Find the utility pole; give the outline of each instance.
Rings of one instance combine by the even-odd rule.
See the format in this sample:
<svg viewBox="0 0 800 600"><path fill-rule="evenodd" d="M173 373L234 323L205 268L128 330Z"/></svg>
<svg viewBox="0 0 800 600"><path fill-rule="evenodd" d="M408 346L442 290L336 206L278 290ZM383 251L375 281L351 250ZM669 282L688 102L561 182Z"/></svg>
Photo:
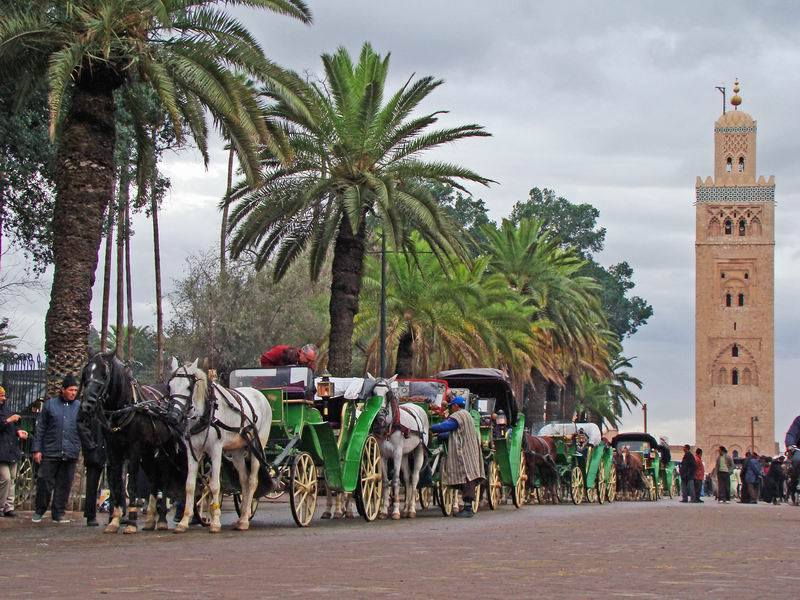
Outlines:
<svg viewBox="0 0 800 600"><path fill-rule="evenodd" d="M752 453L755 453L754 434L754 423L759 421L758 417L756 416L751 416L750 420L751 438L751 445L750 449Z"/></svg>
<svg viewBox="0 0 800 600"><path fill-rule="evenodd" d="M644 423L644 433L648 433L647 418L647 404L645 401L643 404L642 402L642 407Z"/></svg>

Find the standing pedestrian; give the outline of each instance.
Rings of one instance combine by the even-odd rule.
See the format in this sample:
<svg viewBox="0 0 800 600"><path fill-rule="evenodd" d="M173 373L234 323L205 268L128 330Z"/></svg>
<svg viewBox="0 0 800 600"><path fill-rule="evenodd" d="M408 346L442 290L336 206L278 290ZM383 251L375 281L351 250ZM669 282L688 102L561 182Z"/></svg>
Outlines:
<svg viewBox="0 0 800 600"><path fill-rule="evenodd" d="M761 469L759 461L755 454L748 453L743 467L744 473L744 479L747 490L747 499L745 503L757 504L759 496L758 485L761 475Z"/></svg>
<svg viewBox="0 0 800 600"><path fill-rule="evenodd" d="M728 455L726 446L719 446L719 455L716 461L714 469L717 477L718 501L724 503L730 503L731 473L734 469L733 459Z"/></svg>
<svg viewBox="0 0 800 600"><path fill-rule="evenodd" d="M691 447L687 444L683 446L684 452L680 465L681 488L682 494L681 503L687 503L690 497L694 498L694 479L696 467L696 462L694 457L691 452Z"/></svg>
<svg viewBox="0 0 800 600"><path fill-rule="evenodd" d="M40 523L52 500L52 518L55 523L70 523L64 514L81 447L77 426L77 419L80 403L77 399L78 383L74 376L69 375L62 381L62 389L58 397L49 398L44 404L38 416L33 443L33 459L39 466L37 484L35 513L32 518L33 522Z"/></svg>
<svg viewBox="0 0 800 600"><path fill-rule="evenodd" d="M99 525L96 519L97 511L97 499L101 477L106 464L106 442L103 430L99 419L88 417L78 419L78 429L86 471L86 485L84 511L87 526L92 527Z"/></svg>
<svg viewBox="0 0 800 600"><path fill-rule="evenodd" d="M701 494L702 496L703 483L705 476L704 464L702 458L703 452L701 448L697 448L695 452L695 457L696 467L694 477L694 492L693 503L702 503Z"/></svg>
<svg viewBox="0 0 800 600"><path fill-rule="evenodd" d="M6 393L4 388L0 385L0 509L3 517L11 518L16 517L14 510L14 499L15 493L14 486L18 461L21 455L19 441L27 439L27 432L19 428L20 415L11 412L10 408L6 403Z"/></svg>
<svg viewBox="0 0 800 600"><path fill-rule="evenodd" d="M465 408L465 398L456 395L450 402L450 417L430 427L431 432L438 434L440 439L446 436L447 440L447 454L445 458L441 484L447 486L462 486L462 496L465 506L454 516L461 517L472 517L474 513L472 507L477 487L485 477L479 438L471 415Z"/></svg>

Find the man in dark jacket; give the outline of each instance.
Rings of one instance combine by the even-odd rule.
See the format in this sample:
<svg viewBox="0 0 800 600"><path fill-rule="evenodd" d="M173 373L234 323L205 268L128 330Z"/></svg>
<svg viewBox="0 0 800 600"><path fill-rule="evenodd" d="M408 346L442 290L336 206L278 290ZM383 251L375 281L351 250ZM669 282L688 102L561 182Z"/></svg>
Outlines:
<svg viewBox="0 0 800 600"><path fill-rule="evenodd" d="M78 381L71 375L64 378L60 395L47 400L38 415L33 444L33 459L39 466L37 484L35 513L32 520L37 523L41 521L52 499L52 520L57 523L69 523L64 514L81 447L77 426L77 419L80 402L76 399L78 391Z"/></svg>
<svg viewBox="0 0 800 600"><path fill-rule="evenodd" d="M106 443L104 433L99 420L89 418L79 418L77 426L82 448L86 473L86 484L84 514L87 526L91 527L99 525L96 519L97 511L97 498L101 476L106 464Z"/></svg>
<svg viewBox="0 0 800 600"><path fill-rule="evenodd" d="M759 495L758 485L762 476L762 470L757 455L749 453L743 465L743 476L747 489L747 503L757 504Z"/></svg>
<svg viewBox="0 0 800 600"><path fill-rule="evenodd" d="M694 497L694 479L696 467L696 462L690 447L687 443L684 447L684 454L680 466L680 470L682 498L681 503L687 503L689 499Z"/></svg>
<svg viewBox="0 0 800 600"><path fill-rule="evenodd" d="M0 511L4 517L10 518L17 516L14 512L14 484L16 476L16 466L21 454L19 442L27 438L27 432L19 428L20 416L11 412L10 408L6 403L6 393L4 388L0 385Z"/></svg>

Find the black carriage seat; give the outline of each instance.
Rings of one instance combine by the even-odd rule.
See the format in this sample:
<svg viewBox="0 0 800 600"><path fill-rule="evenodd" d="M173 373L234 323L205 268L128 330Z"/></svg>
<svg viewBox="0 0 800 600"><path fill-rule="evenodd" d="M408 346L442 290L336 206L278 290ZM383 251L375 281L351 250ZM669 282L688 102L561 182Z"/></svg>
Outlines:
<svg viewBox="0 0 800 600"><path fill-rule="evenodd" d="M306 400L307 398L306 390L304 382L300 381L301 382L296 382L290 383L283 388L285 394L286 400Z"/></svg>

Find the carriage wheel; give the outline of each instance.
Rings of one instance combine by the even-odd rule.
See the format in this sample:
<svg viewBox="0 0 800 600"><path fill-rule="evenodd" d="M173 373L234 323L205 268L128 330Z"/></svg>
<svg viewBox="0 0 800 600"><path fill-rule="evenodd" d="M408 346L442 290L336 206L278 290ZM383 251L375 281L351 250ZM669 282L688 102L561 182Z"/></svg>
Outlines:
<svg viewBox="0 0 800 600"><path fill-rule="evenodd" d="M495 510L499 507L502 500L502 482L500 478L500 471L496 461L492 460L489 464L487 471L487 498L489 507L491 510Z"/></svg>
<svg viewBox="0 0 800 600"><path fill-rule="evenodd" d="M444 516L448 517L453 514L453 507L457 499L458 492L457 487L440 485L439 488L439 506Z"/></svg>
<svg viewBox="0 0 800 600"><path fill-rule="evenodd" d="M238 516L241 517L241 511L242 497L241 492L235 492L233 495L233 500L235 509ZM254 517L257 511L259 503L259 498L254 496L251 502L250 521Z"/></svg>
<svg viewBox="0 0 800 600"><path fill-rule="evenodd" d="M277 477L275 477L278 485L271 491L267 493L264 497L269 500L276 500L282 497L287 491L290 478L290 467L285 465L278 469Z"/></svg>
<svg viewBox="0 0 800 600"><path fill-rule="evenodd" d="M477 513L479 509L481 497L482 485L477 485L475 491L475 496L472 502L473 513Z"/></svg>
<svg viewBox="0 0 800 600"><path fill-rule="evenodd" d="M434 498L433 489L429 486L418 489L418 495L420 504L422 509L425 510L431 507L433 503Z"/></svg>
<svg viewBox="0 0 800 600"><path fill-rule="evenodd" d="M292 515L298 527L306 527L311 524L315 513L318 493L318 482L316 466L310 454L306 452L301 452L293 460L290 471L290 503Z"/></svg>
<svg viewBox="0 0 800 600"><path fill-rule="evenodd" d="M204 459L198 465L196 484L194 512L195 517L203 527L208 527L211 522L211 499L210 476L211 468L210 461Z"/></svg>
<svg viewBox="0 0 800 600"><path fill-rule="evenodd" d="M642 500L651 501L655 500L655 495L654 484L651 477L648 475L643 475L644 486L644 490L640 490L640 499Z"/></svg>
<svg viewBox="0 0 800 600"><path fill-rule="evenodd" d="M606 486L605 481L605 471L604 466L601 461L598 467L598 470L596 478L595 488L594 489L598 504L602 505L605 501Z"/></svg>
<svg viewBox="0 0 800 600"><path fill-rule="evenodd" d="M520 508L524 503L528 480L527 465L525 458L524 453L521 453L520 460L519 476L515 485L512 489L512 502L516 508Z"/></svg>
<svg viewBox="0 0 800 600"><path fill-rule="evenodd" d="M23 506L32 498L34 490L34 481L33 464L28 456L23 456L18 463L16 476L14 485L15 487L15 503L19 506Z"/></svg>
<svg viewBox="0 0 800 600"><path fill-rule="evenodd" d="M575 505L581 504L585 498L585 486L583 473L579 465L575 465L571 471L570 486L570 494L572 501Z"/></svg>
<svg viewBox="0 0 800 600"><path fill-rule="evenodd" d="M595 503L597 500L597 491L595 487L590 487L592 488L586 487L585 493L586 499L588 503Z"/></svg>
<svg viewBox="0 0 800 600"><path fill-rule="evenodd" d="M680 490L678 478L674 473L673 475L671 484L669 488L669 497L674 498L680 495Z"/></svg>
<svg viewBox="0 0 800 600"><path fill-rule="evenodd" d="M380 511L383 487L383 476L381 470L381 461L379 445L374 435L369 435L366 439L362 452L359 470L359 479L355 495L357 509L359 513L366 521L370 522L376 519Z"/></svg>
<svg viewBox="0 0 800 600"><path fill-rule="evenodd" d="M606 484L606 499L610 502L615 502L617 495L617 477L616 466L612 465L610 474L608 480Z"/></svg>

